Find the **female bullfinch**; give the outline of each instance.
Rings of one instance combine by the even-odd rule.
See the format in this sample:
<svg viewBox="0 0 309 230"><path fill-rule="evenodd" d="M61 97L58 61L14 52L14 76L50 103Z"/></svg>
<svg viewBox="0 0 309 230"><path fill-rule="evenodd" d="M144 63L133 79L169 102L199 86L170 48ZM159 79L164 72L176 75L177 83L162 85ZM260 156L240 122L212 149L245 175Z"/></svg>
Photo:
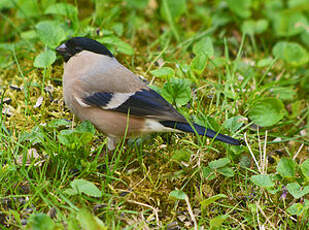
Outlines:
<svg viewBox="0 0 309 230"><path fill-rule="evenodd" d="M117 60L105 46L94 40L84 37L73 37L55 49L64 59L63 87L64 101L68 108L81 120L88 120L93 123L96 127L109 137L108 148L112 150L123 135L130 137L155 132L188 132L206 136L233 145L239 145L243 142L230 137L216 132L212 130L193 123L189 124L185 117L181 114L159 94L147 86L145 82L128 69L118 62Z"/></svg>

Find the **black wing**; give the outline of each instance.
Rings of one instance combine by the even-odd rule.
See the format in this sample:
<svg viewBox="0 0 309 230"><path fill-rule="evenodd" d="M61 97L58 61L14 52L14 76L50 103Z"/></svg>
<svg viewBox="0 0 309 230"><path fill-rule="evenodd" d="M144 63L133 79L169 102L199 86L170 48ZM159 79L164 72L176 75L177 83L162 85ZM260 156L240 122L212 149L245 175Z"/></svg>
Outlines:
<svg viewBox="0 0 309 230"><path fill-rule="evenodd" d="M129 113L136 116L143 116L150 117L158 119L165 119L172 120L185 121L185 118L173 108L173 106L166 101L163 97L153 90L149 88L145 89L142 89L131 95L127 97L124 97L124 102L120 103L118 107L113 108L109 108L109 104L113 99L116 94L108 92L97 92L87 97L83 98L84 103L89 105L96 106L100 107L104 109L125 113L131 112Z"/></svg>

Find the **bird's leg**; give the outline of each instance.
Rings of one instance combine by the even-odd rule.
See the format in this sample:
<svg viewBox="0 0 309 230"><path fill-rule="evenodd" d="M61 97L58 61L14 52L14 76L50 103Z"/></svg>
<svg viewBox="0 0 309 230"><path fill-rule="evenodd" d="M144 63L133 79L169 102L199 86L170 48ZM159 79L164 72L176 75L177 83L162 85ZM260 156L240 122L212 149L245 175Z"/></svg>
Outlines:
<svg viewBox="0 0 309 230"><path fill-rule="evenodd" d="M75 116L73 113L72 119L71 128L73 131L74 127L74 122L75 118L74 120Z"/></svg>
<svg viewBox="0 0 309 230"><path fill-rule="evenodd" d="M119 137L109 136L108 137L107 136L108 140L107 146L109 150L114 150L118 143L119 143L120 139Z"/></svg>

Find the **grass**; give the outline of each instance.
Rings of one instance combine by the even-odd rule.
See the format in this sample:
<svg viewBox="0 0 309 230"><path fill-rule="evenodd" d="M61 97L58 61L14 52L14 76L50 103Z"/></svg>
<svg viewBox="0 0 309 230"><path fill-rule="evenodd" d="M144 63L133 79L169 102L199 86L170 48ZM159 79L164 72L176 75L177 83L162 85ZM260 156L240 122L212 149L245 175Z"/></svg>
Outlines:
<svg viewBox="0 0 309 230"><path fill-rule="evenodd" d="M264 2L256 0L243 5L243 1L165 1L56 1L25 1L5 0L0 6L0 88L1 92L0 137L0 229L180 229L308 229L309 191L308 84L309 80L308 63L308 9L304 1L288 1L286 10L283 0ZM107 139L88 122L80 123L65 107L62 94L62 59L55 56L54 48L69 36L86 36L103 42L123 64L137 74L145 77L152 87L173 104L192 121L237 138L246 140L246 146L238 147L226 145L209 139L189 134L155 134L121 142L114 152L107 151ZM286 21L286 14L290 15L292 23Z"/></svg>

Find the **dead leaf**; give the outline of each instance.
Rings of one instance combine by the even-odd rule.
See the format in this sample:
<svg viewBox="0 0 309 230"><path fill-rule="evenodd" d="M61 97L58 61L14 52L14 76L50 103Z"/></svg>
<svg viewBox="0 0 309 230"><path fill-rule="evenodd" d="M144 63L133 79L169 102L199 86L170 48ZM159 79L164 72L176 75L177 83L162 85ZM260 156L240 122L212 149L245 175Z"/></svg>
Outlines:
<svg viewBox="0 0 309 230"><path fill-rule="evenodd" d="M44 99L43 96L40 96L37 100L35 106L34 104L34 108L37 108L41 106Z"/></svg>

